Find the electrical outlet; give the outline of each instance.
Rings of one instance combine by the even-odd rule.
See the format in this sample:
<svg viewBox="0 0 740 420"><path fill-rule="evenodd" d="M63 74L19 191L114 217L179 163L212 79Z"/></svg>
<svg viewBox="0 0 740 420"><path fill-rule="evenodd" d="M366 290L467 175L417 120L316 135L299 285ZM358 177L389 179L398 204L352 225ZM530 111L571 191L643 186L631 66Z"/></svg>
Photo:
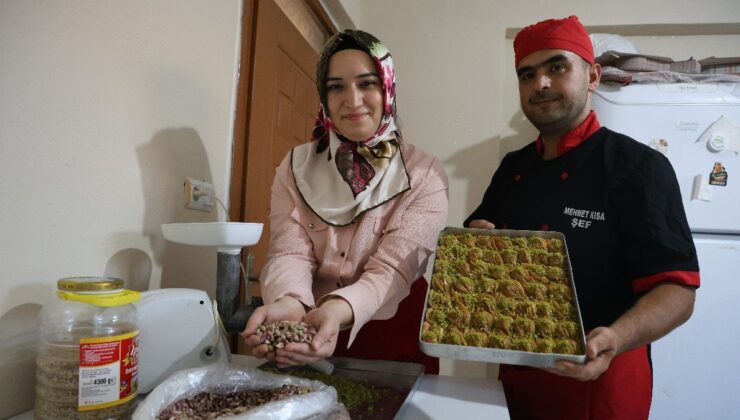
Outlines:
<svg viewBox="0 0 740 420"><path fill-rule="evenodd" d="M214 201L213 197L215 192L213 184L203 181L187 177L184 183L184 204L186 208L201 211L210 212L214 206Z"/></svg>

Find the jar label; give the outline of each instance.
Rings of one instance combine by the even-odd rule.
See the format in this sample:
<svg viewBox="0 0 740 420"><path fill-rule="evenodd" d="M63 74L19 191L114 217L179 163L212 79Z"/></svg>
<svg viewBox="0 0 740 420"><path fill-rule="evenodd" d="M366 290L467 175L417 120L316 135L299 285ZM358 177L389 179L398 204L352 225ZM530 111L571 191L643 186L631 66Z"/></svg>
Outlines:
<svg viewBox="0 0 740 420"><path fill-rule="evenodd" d="M99 409L119 405L135 398L137 389L138 357L139 340L138 331L114 336L84 338L80 340L79 389L78 410L83 411Z"/></svg>

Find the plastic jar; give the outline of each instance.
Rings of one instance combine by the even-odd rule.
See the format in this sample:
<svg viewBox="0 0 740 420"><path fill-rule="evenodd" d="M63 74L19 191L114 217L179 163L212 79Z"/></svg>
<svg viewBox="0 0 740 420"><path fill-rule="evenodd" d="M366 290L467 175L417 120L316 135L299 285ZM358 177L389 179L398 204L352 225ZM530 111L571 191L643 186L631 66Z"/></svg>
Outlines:
<svg viewBox="0 0 740 420"><path fill-rule="evenodd" d="M136 309L132 303L140 298L139 292L125 290L121 279L102 277L71 277L57 280L57 300L44 307L41 312L41 338L37 357L35 417L39 419L129 419L135 408L137 390L138 338L139 329Z"/></svg>

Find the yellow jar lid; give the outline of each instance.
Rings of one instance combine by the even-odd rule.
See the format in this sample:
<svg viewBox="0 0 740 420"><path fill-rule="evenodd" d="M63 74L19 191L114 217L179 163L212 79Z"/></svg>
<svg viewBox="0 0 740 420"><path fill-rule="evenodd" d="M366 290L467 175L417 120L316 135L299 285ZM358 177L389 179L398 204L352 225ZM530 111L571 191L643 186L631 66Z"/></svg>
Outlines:
<svg viewBox="0 0 740 420"><path fill-rule="evenodd" d="M63 291L57 291L57 295L60 299L81 302L102 307L113 307L132 303L140 299L141 294L137 291L127 290L122 290L112 293L107 293L85 294Z"/></svg>
<svg viewBox="0 0 740 420"><path fill-rule="evenodd" d="M77 292L101 292L108 291L112 292L119 291L124 288L124 282L120 279L112 277L67 277L58 280L57 285L58 290L62 291Z"/></svg>

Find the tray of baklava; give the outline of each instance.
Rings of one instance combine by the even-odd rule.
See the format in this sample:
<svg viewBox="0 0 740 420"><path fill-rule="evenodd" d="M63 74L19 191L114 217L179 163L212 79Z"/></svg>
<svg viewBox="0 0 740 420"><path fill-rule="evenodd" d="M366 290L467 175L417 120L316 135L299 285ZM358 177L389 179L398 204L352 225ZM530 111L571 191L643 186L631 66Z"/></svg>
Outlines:
<svg viewBox="0 0 740 420"><path fill-rule="evenodd" d="M432 356L462 360L501 363L539 367L553 367L556 360L566 360L582 363L586 360L584 331L565 238L562 233L553 231L489 230L446 227L439 236L419 336L421 351Z"/></svg>

